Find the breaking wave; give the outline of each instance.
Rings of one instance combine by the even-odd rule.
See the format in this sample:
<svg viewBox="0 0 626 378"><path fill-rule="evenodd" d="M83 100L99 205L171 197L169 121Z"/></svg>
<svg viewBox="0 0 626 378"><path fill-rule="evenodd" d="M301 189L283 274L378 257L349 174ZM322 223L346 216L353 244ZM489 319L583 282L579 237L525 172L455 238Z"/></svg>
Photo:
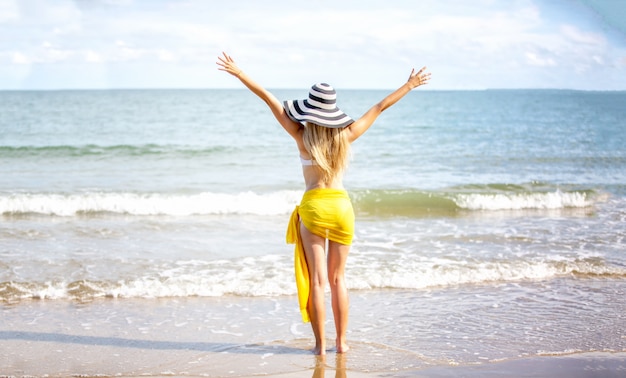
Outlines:
<svg viewBox="0 0 626 378"><path fill-rule="evenodd" d="M68 194L52 193L24 193L0 194L0 215L36 214L62 216L71 216L106 213L141 216L152 215L182 216L238 214L269 215L289 214L300 200L302 191L282 190L268 193L245 192L233 193L206 192L187 194L103 192L89 192ZM592 206L603 197L592 190L562 190L558 188L543 188L539 190L508 186L504 188L493 185L475 186L437 191L403 190L360 190L350 191L356 213L363 215L388 216L417 216L434 213L443 215L456 213L460 211L485 211L584 208Z"/></svg>

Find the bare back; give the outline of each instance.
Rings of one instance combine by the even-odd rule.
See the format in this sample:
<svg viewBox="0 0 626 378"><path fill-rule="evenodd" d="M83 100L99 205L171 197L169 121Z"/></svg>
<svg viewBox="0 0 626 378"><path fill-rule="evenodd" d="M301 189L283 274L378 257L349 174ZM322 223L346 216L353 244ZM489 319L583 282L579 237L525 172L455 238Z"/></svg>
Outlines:
<svg viewBox="0 0 626 378"><path fill-rule="evenodd" d="M343 189L343 185L340 178L329 184L322 182L321 175L319 169L315 166L304 166L302 167L306 190L310 190L320 188L324 188Z"/></svg>
<svg viewBox="0 0 626 378"><path fill-rule="evenodd" d="M343 184L340 176L329 184L324 182L322 178L322 172L316 165L302 165L302 168L306 191L312 190L313 189L324 188L343 189ZM304 127L294 136L297 144L300 156L302 159L311 160L312 157L304 146L302 135Z"/></svg>

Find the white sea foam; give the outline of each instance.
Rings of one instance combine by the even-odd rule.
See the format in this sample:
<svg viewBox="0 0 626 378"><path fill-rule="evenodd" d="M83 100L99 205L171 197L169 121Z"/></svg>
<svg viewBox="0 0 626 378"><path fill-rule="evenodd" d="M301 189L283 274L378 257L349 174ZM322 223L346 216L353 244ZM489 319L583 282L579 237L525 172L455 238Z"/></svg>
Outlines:
<svg viewBox="0 0 626 378"><path fill-rule="evenodd" d="M0 283L0 300L15 300L29 298L52 299L86 299L102 297L120 298L201 297L215 297L229 295L246 296L250 297L292 295L296 294L291 257L283 254L253 258L247 258L225 264L218 262L181 262L172 266L137 274L135 278L106 281L85 280L69 282L64 280L40 282L22 282L12 281ZM347 275L347 281L349 289L376 289L380 288L415 289L501 282L518 282L548 279L575 274L582 276L626 276L626 269L586 260L559 261L555 260L532 261L523 259L510 261L486 261L470 264L460 261L456 263L440 263L431 259L414 263L388 261L382 264L354 257Z"/></svg>
<svg viewBox="0 0 626 378"><path fill-rule="evenodd" d="M139 193L109 192L90 192L71 194L39 193L38 194L22 193L7 195L0 195L0 214L39 214L61 216L75 216L81 214L108 213L143 216L154 215L186 216L195 215L238 214L271 215L288 214L300 200L302 192L294 190L281 190L267 193L257 193L250 191L230 193L207 192L191 194ZM448 195L435 193L430 195L442 200L448 197L460 208L468 210L505 210L583 208L593 205L594 201L586 192L556 192L545 192L501 194L475 193ZM423 206L426 210L432 206L431 202L418 203L408 202L398 209L396 203L403 199L404 191L399 194L388 194L381 199L377 197L373 199L356 194L353 199L356 210L364 206L366 213L372 207L383 209L391 204L391 216L395 211L406 212L408 208L416 210Z"/></svg>
<svg viewBox="0 0 626 378"><path fill-rule="evenodd" d="M261 194L252 192L230 193L220 193L208 192L188 195L180 194L155 194L116 193L44 194L15 194L7 196L0 196L0 214L26 214L31 213L61 216L72 216L83 213L111 213L135 215L169 215L176 216L199 215L228 214L247 214L266 215L285 214L291 211L300 199L301 192L285 190Z"/></svg>
<svg viewBox="0 0 626 378"><path fill-rule="evenodd" d="M557 190L553 192L500 194L459 194L453 197L455 202L460 208L471 210L512 210L535 209L551 209L574 208L581 208L591 206L593 203L585 192L562 192Z"/></svg>

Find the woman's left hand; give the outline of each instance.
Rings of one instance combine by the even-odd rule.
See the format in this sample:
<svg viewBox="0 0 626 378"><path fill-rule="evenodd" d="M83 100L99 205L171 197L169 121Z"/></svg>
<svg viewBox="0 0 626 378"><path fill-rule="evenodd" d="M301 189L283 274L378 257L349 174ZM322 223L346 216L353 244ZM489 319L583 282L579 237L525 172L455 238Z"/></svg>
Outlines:
<svg viewBox="0 0 626 378"><path fill-rule="evenodd" d="M429 72L426 72L426 67L421 68L416 74L415 69L412 69L411 73L409 77L408 82L411 87L411 89L415 88L419 86L427 84L429 82L431 75Z"/></svg>
<svg viewBox="0 0 626 378"><path fill-rule="evenodd" d="M234 61L230 56L223 52L223 57L218 56L218 62L215 63L220 67L218 69L229 73L234 76L239 77L243 71L239 68L238 68Z"/></svg>

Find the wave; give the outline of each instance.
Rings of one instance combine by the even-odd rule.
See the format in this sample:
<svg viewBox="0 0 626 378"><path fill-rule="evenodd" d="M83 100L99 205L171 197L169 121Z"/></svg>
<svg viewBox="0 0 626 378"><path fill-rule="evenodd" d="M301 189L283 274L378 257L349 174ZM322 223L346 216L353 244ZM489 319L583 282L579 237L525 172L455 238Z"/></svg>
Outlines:
<svg viewBox="0 0 626 378"><path fill-rule="evenodd" d="M0 158L6 158L19 159L27 157L45 158L82 157L92 156L123 157L153 156L158 155L189 157L204 157L223 152L233 154L237 151L236 147L217 146L207 147L196 147L180 145L160 145L156 144L134 145L112 145L106 146L90 144L79 146L66 145L46 146L0 146Z"/></svg>
<svg viewBox="0 0 626 378"><path fill-rule="evenodd" d="M135 268L140 277L121 279L85 279L72 281L49 279L44 282L28 282L16 280L0 282L0 302L12 302L28 299L54 299L89 300L97 298L155 298L178 297L215 297L231 295L251 297L295 295L296 289L293 279L293 263L290 255L271 255L267 256L228 261L179 261L169 266L156 268L139 264ZM372 263L353 256L347 279L349 290L402 289L424 289L512 282L535 281L574 276L580 279L626 279L626 268L615 266L610 266L596 259L582 259L569 261L529 260L466 262L437 264L433 261Z"/></svg>
<svg viewBox="0 0 626 378"><path fill-rule="evenodd" d="M537 210L579 208L585 208L592 207L596 202L604 200L606 195L598 193L592 190L572 188L562 189L553 185L532 183L527 185L494 184L482 185L467 185L435 191L400 190L381 190L354 192L355 205L363 214L418 216L428 214L446 215L467 211Z"/></svg>
<svg viewBox="0 0 626 378"><path fill-rule="evenodd" d="M299 200L301 193L297 191L279 191L265 194L246 192L232 194L208 192L196 194L122 193L106 193L94 192L75 194L16 194L5 196L0 196L0 214L8 215L35 214L63 216L72 216L105 213L142 216L153 215L187 216L194 215L254 214L259 215L272 215L285 214L292 210Z"/></svg>
<svg viewBox="0 0 626 378"><path fill-rule="evenodd" d="M257 193L250 191L235 193L225 193L209 192L189 194L90 192L71 194L45 193L26 193L0 194L0 214L7 215L36 214L63 216L73 216L105 213L142 216L153 215L185 216L198 215L250 214L255 215L277 215L290 213L301 198L302 191L283 190L266 193ZM549 209L586 208L603 199L602 195L590 190L579 190L563 191L557 188L549 191L507 190L493 190L493 186L474 186L441 191L397 190L357 190L351 193L355 210L359 215L390 216L421 216L429 214L452 215L462 211L538 210Z"/></svg>

